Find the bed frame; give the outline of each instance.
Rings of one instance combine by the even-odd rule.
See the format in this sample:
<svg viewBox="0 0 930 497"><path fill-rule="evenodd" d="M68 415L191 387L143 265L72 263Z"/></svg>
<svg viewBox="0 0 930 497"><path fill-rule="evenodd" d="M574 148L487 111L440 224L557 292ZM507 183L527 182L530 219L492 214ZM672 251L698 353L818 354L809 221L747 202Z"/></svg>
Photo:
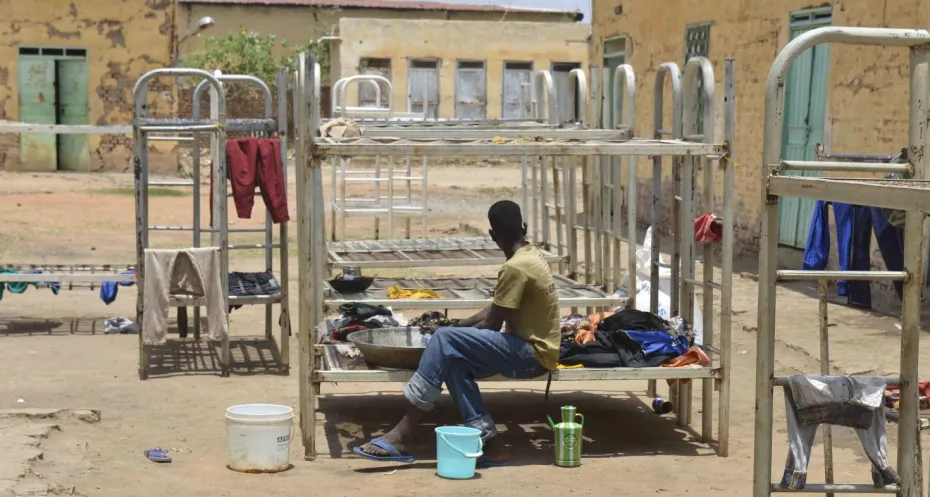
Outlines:
<svg viewBox="0 0 930 497"><path fill-rule="evenodd" d="M681 173L681 195L675 204L678 211L676 254L673 264L680 293L671 312L692 319L694 287L703 287L704 347L714 353L714 364L705 368L622 368L556 371L552 379L651 380L649 388L653 392L655 379L703 380L702 441L713 440L713 391L719 390L718 454L728 455L731 284L733 232L733 183L732 142L735 114L732 61L727 61L725 115L727 137L716 141L711 125L705 134L698 133L698 104L703 100L704 123L715 123L713 68L706 58L693 58L688 62L681 82L676 64L664 64L656 83L662 89L665 76L672 80L674 126L668 131L657 128L653 138L632 138L629 126L618 126L606 118L607 129L588 129L583 119L571 127L561 127L557 109L534 127L504 124L474 127L465 133L441 122L403 124L359 122L361 137L338 139L320 136L320 68L307 54L301 54L297 74L296 107L298 191L298 253L301 429L306 459L316 458L317 400L322 383L340 381L400 381L409 378L410 372L369 370L357 371L336 370L326 361L327 348L317 343L317 327L324 319L324 309L345 301L388 303L394 308L477 309L487 305L490 297L481 292L494 281L476 278L421 283L449 296L439 301L384 300L380 285L362 295L340 296L325 284L328 267L346 263L346 255L377 251L364 245L327 247L322 168L326 157L393 156L510 156L538 162L523 170L538 176L526 192L525 215L530 219L535 242L568 258L560 267L559 285L562 306L604 308L630 304L628 297L612 293L626 272L630 288L635 288L636 194L636 164L639 156L654 156L654 205L661 197L662 156L672 156L674 169ZM717 258L711 246L704 249L705 271L696 278L693 222L696 212L696 170L704 170L703 193L707 211L713 211L715 172L723 174L723 257ZM584 254L600 252L602 276L576 282L572 270L583 260L571 248L579 230L584 233ZM554 108L555 92L551 74L544 70L536 74L534 97L537 118L543 115L544 99ZM626 64L617 70L616 96L625 99L628 116L632 116L634 82L633 69ZM689 424L692 409L690 386L677 381L672 391L677 394L679 424ZM579 166L590 179L582 201L591 207L579 219L573 177ZM719 349L714 347L715 313L712 291L721 290ZM397 250L393 260L384 263L403 263L403 267L430 266L430 261L408 261L409 251ZM658 229L650 274L654 288L658 288ZM623 238L620 216L592 215L621 212L627 208L627 237ZM609 193L593 186L596 178L611 178ZM721 282L713 282L713 263L717 260L722 268ZM626 189L622 189L621 158L626 157ZM628 267L622 268L621 247L628 249ZM661 90L657 95L657 123L661 124ZM653 226L658 226L658 207L653 207ZM580 70L574 76L577 85L586 79ZM592 95L597 105L607 89ZM657 308L657 293L653 292L653 309ZM382 267L380 262L371 262L368 267ZM562 291L578 292L577 298ZM437 265L468 265L446 262Z"/></svg>
<svg viewBox="0 0 930 497"><path fill-rule="evenodd" d="M923 495L919 405L919 354L922 282L926 239L923 226L930 208L930 181L925 150L930 149L927 100L930 96L930 30L847 27L823 27L806 32L790 41L775 58L766 82L762 168L763 215L759 260L757 356L756 370L753 497L766 497L776 492L821 493L882 493L908 497ZM840 280L881 281L903 281L899 374L886 378L887 385L900 385L896 469L902 484L876 487L870 484L848 484L834 482L832 433L828 424L822 426L825 463L824 483L809 483L801 490L785 489L772 480L773 406L776 386L787 387L787 378L775 376L776 289L778 281L817 281L820 295L819 318L821 371L808 374L830 376L830 364L827 313L827 282ZM809 48L828 43L908 48L910 53L910 81L907 161L903 164L885 163L897 154L862 156L855 154L835 154L831 161L805 161L785 160L782 156L785 80L795 60ZM786 196L860 204L905 211L903 271L780 270L777 263L780 198ZM817 171L834 173L833 177L790 176L789 171ZM889 180L882 177L886 173L902 173L906 179ZM850 172L869 176L851 177Z"/></svg>
<svg viewBox="0 0 930 497"><path fill-rule="evenodd" d="M289 347L290 325L288 294L288 227L286 221L279 224L279 239L275 242L271 215L267 212L264 227L237 229L229 227L227 209L228 181L216 181L211 192L213 226L201 226L200 133L208 133L211 139L210 152L214 178L227 178L225 146L227 135L233 133L279 138L284 176L286 185L286 74L282 68L278 76L278 116L273 115L271 90L261 79L246 75L226 75L193 69L159 69L142 74L134 89L134 111L133 118L136 203L136 241L138 274L137 319L141 324L144 310L144 250L149 247L150 231L191 232L193 247L201 247L203 234L210 234L210 246L219 246L226 305L265 305L265 338L273 341L273 305L280 305L280 337L278 341L282 372L289 372ZM148 144L152 133L193 133L193 172L191 181L148 181ZM148 117L147 100L150 82L159 77L195 78L200 80L194 92L193 114L191 119L161 119ZM193 213L191 226L166 226L149 224L149 187L176 188L191 188L193 192ZM243 294L229 282L229 250L265 250L265 272L248 274L270 277L269 289L254 289ZM265 99L264 115L257 118L227 118L224 84L233 82L254 84L262 91ZM182 337L187 335L187 307L194 307L194 340L200 340L200 300L188 298L171 298L170 306L178 307L178 322ZM230 375L231 358L228 335L221 343L221 376ZM230 234L264 234L264 243L229 244ZM143 380L148 378L148 349L139 335L139 375ZM200 118L200 100L204 89L210 89L210 118ZM277 269L273 263L276 248L279 254Z"/></svg>

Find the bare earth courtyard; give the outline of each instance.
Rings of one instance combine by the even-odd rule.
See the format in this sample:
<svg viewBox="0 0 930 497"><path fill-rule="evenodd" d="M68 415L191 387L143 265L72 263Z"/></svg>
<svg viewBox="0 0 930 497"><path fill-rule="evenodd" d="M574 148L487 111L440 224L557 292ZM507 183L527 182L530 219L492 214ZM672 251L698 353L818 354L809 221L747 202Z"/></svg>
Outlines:
<svg viewBox="0 0 930 497"><path fill-rule="evenodd" d="M137 379L138 337L130 335L103 335L103 318L135 316L135 287L121 288L117 301L107 307L93 290L77 289L55 296L47 289L31 289L22 294L4 293L0 302L0 497L19 495L275 496L546 495L604 496L633 495L746 496L751 492L756 308L756 260L740 260L733 275L733 365L730 457L721 459L694 431L677 428L673 417L653 414L642 382L556 382L548 404L543 397L544 381L483 384L488 403L514 454L514 466L480 471L479 479L449 482L435 476L435 445L431 430L424 430L415 466L383 466L354 457L350 449L391 426L402 414L405 404L398 384L324 384L317 461L304 462L295 423L291 470L273 475L242 474L228 470L224 411L229 405L266 402L298 407L296 335L292 340L289 376L273 373L278 359L261 340L239 341L242 337L263 337L263 309L237 309L230 317L234 356L233 376L224 379L216 375L216 351L191 345L164 352L147 382ZM132 177L128 174L41 174L0 172L0 263L135 263ZM486 209L495 199L519 197L520 168L507 165L474 164L430 167L430 237L468 235L466 225L484 230ZM897 374L900 344L897 318L831 305L831 365L835 374ZM814 283L800 283L779 287L777 370L782 374L819 372L816 287ZM582 468L563 469L552 466L552 434L544 418L570 402L586 417ZM868 462L852 429L834 428L837 481L870 484ZM161 194L151 198L152 223L171 225L189 224L192 203L189 194ZM786 452L783 401L777 391L773 479L779 479ZM246 270L264 265L260 253L239 252L231 256L230 269ZM452 425L458 421L454 406L446 397L429 422ZM159 465L146 460L142 451L156 446L169 450L174 463ZM158 247L190 244L185 236L156 233L151 238ZM815 447L809 481L822 482L822 452ZM263 204L257 201L253 221L230 218L232 227L247 227L264 218ZM362 237L371 229L371 220L352 220L348 232ZM889 451L895 461L896 425L889 423ZM290 170L289 209L295 211L294 173ZM296 324L296 285L291 284L292 322ZM700 430L699 399L695 399L694 428ZM452 269L440 274L461 275L475 270ZM292 228L291 253L296 257L296 228ZM930 364L923 363L921 378L930 378ZM232 239L248 244L248 235ZM482 268L491 277L497 268Z"/></svg>

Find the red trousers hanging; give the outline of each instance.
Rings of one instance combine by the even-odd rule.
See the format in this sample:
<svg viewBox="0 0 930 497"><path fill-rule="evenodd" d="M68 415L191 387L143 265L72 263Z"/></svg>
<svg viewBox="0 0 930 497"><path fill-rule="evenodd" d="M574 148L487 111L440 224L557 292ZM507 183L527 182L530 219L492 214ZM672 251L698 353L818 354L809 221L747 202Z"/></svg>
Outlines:
<svg viewBox="0 0 930 497"><path fill-rule="evenodd" d="M282 167L279 140L275 138L246 138L226 141L227 169L238 219L250 219L254 201L254 192L257 185L273 223L277 223L289 221L286 188ZM212 225L212 194L210 199L211 227ZM213 175L211 166L211 190L213 183Z"/></svg>

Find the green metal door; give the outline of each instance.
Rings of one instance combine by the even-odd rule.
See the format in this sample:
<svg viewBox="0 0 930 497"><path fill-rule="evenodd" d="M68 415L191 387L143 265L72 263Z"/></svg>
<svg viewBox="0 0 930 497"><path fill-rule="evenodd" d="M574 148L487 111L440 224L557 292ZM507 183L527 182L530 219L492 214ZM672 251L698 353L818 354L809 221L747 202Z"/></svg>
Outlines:
<svg viewBox="0 0 930 497"><path fill-rule="evenodd" d="M58 103L58 124L69 125L89 125L89 108L87 86L88 79L86 59L63 59L57 61ZM90 166L90 157L88 139L88 134L61 134L58 138L58 168L62 170L75 171L87 171Z"/></svg>
<svg viewBox="0 0 930 497"><path fill-rule="evenodd" d="M20 56L18 66L18 77L20 118L20 122L42 124L56 124L55 60L51 58ZM20 147L21 161L24 167L34 170L56 170L57 161L56 134L43 134L25 133L20 135Z"/></svg>
<svg viewBox="0 0 930 497"><path fill-rule="evenodd" d="M604 116L605 127L614 124L622 123L624 118L622 114L617 116L613 116L615 73L616 68L625 63L625 56L621 54L605 56L603 62L603 66L608 75L608 82L603 94L607 103L607 111Z"/></svg>
<svg viewBox="0 0 930 497"><path fill-rule="evenodd" d="M816 161L816 145L823 142L826 110L829 61L829 45L819 45L805 51L797 58L789 72L786 87L782 156L786 160ZM780 201L779 226L779 244L803 249L807 239L815 200L784 197ZM831 24L832 12L829 7L793 13L791 17L790 38L792 39L809 30ZM816 176L820 173L805 171L784 173Z"/></svg>

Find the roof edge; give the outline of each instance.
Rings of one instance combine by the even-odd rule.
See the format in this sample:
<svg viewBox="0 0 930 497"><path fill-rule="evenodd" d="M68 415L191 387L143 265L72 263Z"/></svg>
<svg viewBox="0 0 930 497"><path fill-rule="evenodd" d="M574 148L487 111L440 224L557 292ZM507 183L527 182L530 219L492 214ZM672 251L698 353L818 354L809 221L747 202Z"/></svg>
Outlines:
<svg viewBox="0 0 930 497"><path fill-rule="evenodd" d="M343 9L373 10L378 9L414 11L440 11L463 12L506 13L523 13L549 15L563 15L569 17L575 22L580 22L584 20L584 13L578 10L563 10L535 8L509 7L490 5L437 2L429 2L405 0L398 1L380 0L363 0L359 1L345 0L177 0L179 4L247 5L298 7L333 7Z"/></svg>

